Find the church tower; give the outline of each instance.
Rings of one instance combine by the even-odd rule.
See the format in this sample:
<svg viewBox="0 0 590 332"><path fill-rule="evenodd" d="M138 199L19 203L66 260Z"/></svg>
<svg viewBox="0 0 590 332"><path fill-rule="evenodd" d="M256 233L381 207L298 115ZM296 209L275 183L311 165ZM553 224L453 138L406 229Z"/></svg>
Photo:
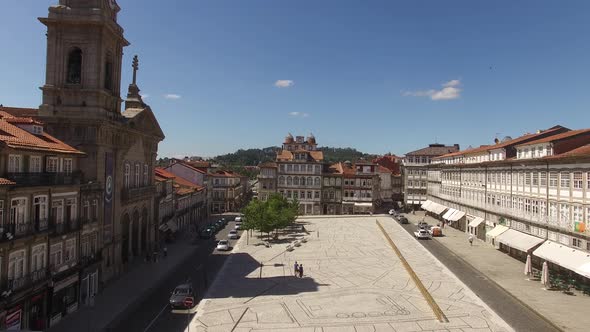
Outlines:
<svg viewBox="0 0 590 332"><path fill-rule="evenodd" d="M43 98L39 113L41 117L53 117L73 119L77 118L90 119L117 119L121 113L121 75L123 48L130 43L123 37L123 29L117 22L117 16L120 9L115 0L59 0L59 4L50 7L48 18L38 18L47 28L47 49L46 82L42 88Z"/></svg>

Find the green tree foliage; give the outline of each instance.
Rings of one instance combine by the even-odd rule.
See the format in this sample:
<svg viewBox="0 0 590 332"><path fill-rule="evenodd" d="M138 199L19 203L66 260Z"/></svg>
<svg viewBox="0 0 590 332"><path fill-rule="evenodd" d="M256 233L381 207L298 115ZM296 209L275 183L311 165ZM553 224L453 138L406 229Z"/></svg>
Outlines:
<svg viewBox="0 0 590 332"><path fill-rule="evenodd" d="M242 224L242 228L249 230L255 230L264 233L269 234L274 231L284 228L292 224L298 216L299 208L299 202L296 200L290 202L284 197L278 194L270 195L268 201L252 200L242 211L246 220Z"/></svg>

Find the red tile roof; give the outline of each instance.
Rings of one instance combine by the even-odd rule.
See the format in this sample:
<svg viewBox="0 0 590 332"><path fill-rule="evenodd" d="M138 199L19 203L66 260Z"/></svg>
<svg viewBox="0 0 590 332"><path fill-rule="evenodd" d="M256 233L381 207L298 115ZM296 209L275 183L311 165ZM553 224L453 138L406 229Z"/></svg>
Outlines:
<svg viewBox="0 0 590 332"><path fill-rule="evenodd" d="M406 156L438 156L446 154L455 152L459 150L459 145L446 146L442 144L430 144L429 146L421 149L406 153Z"/></svg>
<svg viewBox="0 0 590 332"><path fill-rule="evenodd" d="M568 151L569 152L567 152L556 155L544 157L543 159L547 159L550 160L567 158L580 157L590 157L590 144Z"/></svg>
<svg viewBox="0 0 590 332"><path fill-rule="evenodd" d="M34 134L17 126L16 124L41 124L41 123L29 118L18 118L6 112L0 112L0 141L2 142L8 147L16 149L40 151L52 152L83 155L84 153L70 146L45 132L41 134Z"/></svg>
<svg viewBox="0 0 590 332"><path fill-rule="evenodd" d="M210 176L215 177L240 177L240 175L232 171L220 170L214 172L209 174Z"/></svg>
<svg viewBox="0 0 590 332"><path fill-rule="evenodd" d="M174 183L182 187L184 187L190 189L194 191L199 191L204 189L204 187L194 183L186 179L179 176L176 176L174 179Z"/></svg>
<svg viewBox="0 0 590 332"><path fill-rule="evenodd" d="M381 173L391 173L393 172L389 169L383 166L379 165L378 167L378 171Z"/></svg>
<svg viewBox="0 0 590 332"><path fill-rule="evenodd" d="M6 112L16 117L33 117L38 115L38 109L34 108L20 108L14 107L0 106L0 111Z"/></svg>
<svg viewBox="0 0 590 332"><path fill-rule="evenodd" d="M395 174L399 174L400 172L400 162L401 158L397 156L393 155L386 155L373 159L373 163L375 163L388 169Z"/></svg>
<svg viewBox="0 0 590 332"><path fill-rule="evenodd" d="M294 159L293 152L306 153L308 153L311 158L316 161L321 161L324 159L323 152L321 151L314 151L302 150L294 151L284 150L279 151L281 152L277 152L277 161L289 161Z"/></svg>
<svg viewBox="0 0 590 332"><path fill-rule="evenodd" d="M3 185L12 185L16 184L16 183L8 179L4 178L0 178L0 186Z"/></svg>
<svg viewBox="0 0 590 332"><path fill-rule="evenodd" d="M155 170L155 174L160 177L166 179L173 179L177 176L172 173L160 167L156 167Z"/></svg>
<svg viewBox="0 0 590 332"><path fill-rule="evenodd" d="M192 166L189 164L183 161L177 160L173 165L175 164L179 164L184 166L190 169L200 173L202 174L206 174L206 172L205 171ZM168 166L167 168L169 168Z"/></svg>
<svg viewBox="0 0 590 332"><path fill-rule="evenodd" d="M551 142L580 135L588 133L590 133L590 129L582 129L578 130L573 130L558 134L546 137L536 140L531 141L521 144L517 145L518 147L528 145L544 143Z"/></svg>
<svg viewBox="0 0 590 332"><path fill-rule="evenodd" d="M278 165L274 162L266 162L261 164L257 167L262 168L276 168L277 166Z"/></svg>

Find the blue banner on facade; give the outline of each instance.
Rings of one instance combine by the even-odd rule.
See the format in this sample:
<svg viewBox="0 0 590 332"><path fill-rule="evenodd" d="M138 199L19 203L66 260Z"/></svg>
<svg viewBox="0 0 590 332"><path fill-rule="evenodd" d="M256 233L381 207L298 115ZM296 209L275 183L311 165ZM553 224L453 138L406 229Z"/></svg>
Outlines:
<svg viewBox="0 0 590 332"><path fill-rule="evenodd" d="M112 222L113 218L112 213L112 209L114 194L114 167L113 154L110 152L105 152L105 183L104 206L104 242L109 244L112 240Z"/></svg>

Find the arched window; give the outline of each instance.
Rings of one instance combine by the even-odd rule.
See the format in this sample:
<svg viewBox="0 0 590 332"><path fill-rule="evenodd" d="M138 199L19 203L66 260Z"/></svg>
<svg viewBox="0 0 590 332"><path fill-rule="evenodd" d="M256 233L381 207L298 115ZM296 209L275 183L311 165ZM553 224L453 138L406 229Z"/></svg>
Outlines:
<svg viewBox="0 0 590 332"><path fill-rule="evenodd" d="M124 180L124 188L126 188L126 189L130 187L130 166L127 162L125 165Z"/></svg>
<svg viewBox="0 0 590 332"><path fill-rule="evenodd" d="M313 185L313 181L312 177L307 177L307 182L308 186L312 186Z"/></svg>
<svg viewBox="0 0 590 332"><path fill-rule="evenodd" d="M143 185L146 186L149 184L148 170L149 168L147 164L144 164L143 175Z"/></svg>
<svg viewBox="0 0 590 332"><path fill-rule="evenodd" d="M135 187L140 187L140 164L136 164L135 167L135 184L134 182Z"/></svg>
<svg viewBox="0 0 590 332"><path fill-rule="evenodd" d="M287 185L292 185L292 179L289 175L287 178Z"/></svg>
<svg viewBox="0 0 590 332"><path fill-rule="evenodd" d="M299 185L299 177L295 176L293 179L293 184L295 185Z"/></svg>
<svg viewBox="0 0 590 332"><path fill-rule="evenodd" d="M305 184L305 177L301 177L300 183L303 187Z"/></svg>
<svg viewBox="0 0 590 332"><path fill-rule="evenodd" d="M285 179L282 175L280 178L279 176L279 185L284 185L285 183Z"/></svg>
<svg viewBox="0 0 590 332"><path fill-rule="evenodd" d="M318 188L321 184L320 179L321 178L317 177L315 179L315 186L318 186Z"/></svg>
<svg viewBox="0 0 590 332"><path fill-rule="evenodd" d="M66 82L72 84L81 84L81 78L82 56L82 52L79 48L75 48L71 50L68 56Z"/></svg>
<svg viewBox="0 0 590 332"><path fill-rule="evenodd" d="M335 184L335 178L331 178L331 185L334 186Z"/></svg>
<svg viewBox="0 0 590 332"><path fill-rule="evenodd" d="M107 53L106 58L104 72L104 88L108 90L112 90L113 88L113 66L112 55L109 53Z"/></svg>

